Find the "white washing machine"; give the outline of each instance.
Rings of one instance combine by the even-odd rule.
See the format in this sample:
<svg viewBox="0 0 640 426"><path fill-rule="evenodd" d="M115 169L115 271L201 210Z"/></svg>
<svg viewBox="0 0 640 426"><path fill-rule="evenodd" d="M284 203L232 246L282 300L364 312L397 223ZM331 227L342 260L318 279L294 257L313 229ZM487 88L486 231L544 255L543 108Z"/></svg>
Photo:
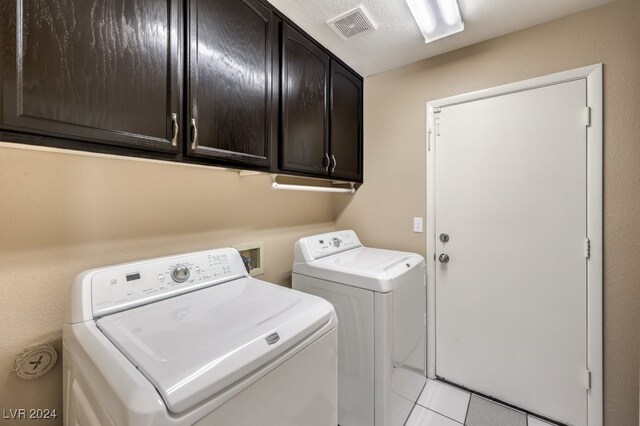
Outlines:
<svg viewBox="0 0 640 426"><path fill-rule="evenodd" d="M250 278L238 252L233 249L219 249L118 265L87 271L78 276L73 285L70 310L63 329L64 421L65 425L155 425L302 425L335 426L337 422L337 322L333 307L323 299Z"/></svg>
<svg viewBox="0 0 640 426"><path fill-rule="evenodd" d="M322 297L332 303L338 316L338 423L342 426L391 426L404 425L426 382L426 284L424 259L418 254L363 247L354 231L340 231L299 239L294 248L293 288Z"/></svg>

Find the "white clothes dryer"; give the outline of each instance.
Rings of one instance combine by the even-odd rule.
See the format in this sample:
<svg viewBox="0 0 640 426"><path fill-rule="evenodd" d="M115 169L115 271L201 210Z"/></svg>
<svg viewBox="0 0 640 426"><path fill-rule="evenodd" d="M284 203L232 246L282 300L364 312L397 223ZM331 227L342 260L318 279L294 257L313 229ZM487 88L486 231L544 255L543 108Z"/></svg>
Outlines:
<svg viewBox="0 0 640 426"><path fill-rule="evenodd" d="M335 312L331 305L319 298L249 277L238 251L231 249L218 249L129 263L86 271L77 277L72 288L71 303L63 330L64 425L247 425L304 425L335 426L337 422L336 399L337 337Z"/></svg>
<svg viewBox="0 0 640 426"><path fill-rule="evenodd" d="M295 244L292 285L294 289L319 296L332 303L338 316L338 423L342 426L399 426L405 423L426 382L426 284L424 259L419 254L363 247L354 231L340 231L302 238Z"/></svg>

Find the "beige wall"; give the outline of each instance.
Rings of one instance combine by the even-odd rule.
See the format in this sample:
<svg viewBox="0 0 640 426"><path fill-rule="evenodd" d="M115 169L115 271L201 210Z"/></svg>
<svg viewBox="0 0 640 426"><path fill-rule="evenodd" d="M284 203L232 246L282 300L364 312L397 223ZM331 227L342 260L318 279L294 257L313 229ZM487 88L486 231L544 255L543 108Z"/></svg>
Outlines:
<svg viewBox="0 0 640 426"><path fill-rule="evenodd" d="M27 346L51 341L60 350L61 328L72 279L80 272L91 267L195 250L225 246L243 242L265 241L265 273L261 278L289 286L294 242L301 236L333 230L332 197L327 194L292 192L271 192L269 176L239 177L237 172L216 170L211 168L0 147L0 408L62 408L61 362L47 376L29 381L20 380L11 370L15 357Z"/></svg>
<svg viewBox="0 0 640 426"><path fill-rule="evenodd" d="M605 125L605 289L605 424L612 426L638 425L638 372L639 358L638 305L640 289L640 3L636 0L620 0L611 4L368 78L365 82L365 184L353 199L336 199L336 228L353 228L366 244L416 251L425 254L425 235L411 233L412 216L425 216L425 130L425 105L427 101L597 63L604 63Z"/></svg>
<svg viewBox="0 0 640 426"><path fill-rule="evenodd" d="M0 147L0 408L62 408L60 367L41 379L22 381L10 371L14 357L29 345L50 341L60 348L60 330L71 281L78 272L91 267L136 259L257 240L265 240L267 280L288 284L293 242L301 236L336 228L354 228L366 244L425 253L425 235L411 233L412 216L425 216L425 101L600 62L605 63L605 406L607 426L638 425L638 328L640 216L640 1L620 0L612 4L365 79L365 183L355 197L304 193L270 192L266 176L238 178L237 173L206 168Z"/></svg>

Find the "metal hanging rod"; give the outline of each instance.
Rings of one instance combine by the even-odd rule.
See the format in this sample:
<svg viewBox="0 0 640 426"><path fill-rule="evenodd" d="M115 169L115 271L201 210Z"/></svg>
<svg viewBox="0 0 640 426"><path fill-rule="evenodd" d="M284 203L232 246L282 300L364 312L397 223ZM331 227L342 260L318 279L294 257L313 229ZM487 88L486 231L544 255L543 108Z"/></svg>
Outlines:
<svg viewBox="0 0 640 426"><path fill-rule="evenodd" d="M351 188L339 188L319 186L314 186L287 184L281 184L276 181L277 175L273 175L272 178L272 185L271 183L272 190L283 190L302 191L315 192L338 193L344 193L355 194L356 191L354 182L349 182Z"/></svg>
<svg viewBox="0 0 640 426"><path fill-rule="evenodd" d="M351 188L335 188L331 187L309 186L303 185L281 184L273 181L272 186L272 190L289 190L298 191L319 192L340 193L344 193L355 194L356 191L354 187L355 183L350 183Z"/></svg>

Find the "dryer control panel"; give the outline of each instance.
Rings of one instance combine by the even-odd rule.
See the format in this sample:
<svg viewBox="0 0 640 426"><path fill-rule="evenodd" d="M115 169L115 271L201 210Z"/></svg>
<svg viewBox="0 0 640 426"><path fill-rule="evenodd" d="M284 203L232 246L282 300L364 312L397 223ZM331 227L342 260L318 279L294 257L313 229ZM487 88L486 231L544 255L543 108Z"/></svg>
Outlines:
<svg viewBox="0 0 640 426"><path fill-rule="evenodd" d="M221 249L156 259L113 266L92 271L91 278L91 294L93 314L94 318L110 314L187 292L218 284L247 275L246 270L237 249Z"/></svg>
<svg viewBox="0 0 640 426"><path fill-rule="evenodd" d="M348 230L344 231L339 231L302 238L296 243L295 252L296 261L305 261L307 262L351 249L361 247L361 244L354 231Z"/></svg>

